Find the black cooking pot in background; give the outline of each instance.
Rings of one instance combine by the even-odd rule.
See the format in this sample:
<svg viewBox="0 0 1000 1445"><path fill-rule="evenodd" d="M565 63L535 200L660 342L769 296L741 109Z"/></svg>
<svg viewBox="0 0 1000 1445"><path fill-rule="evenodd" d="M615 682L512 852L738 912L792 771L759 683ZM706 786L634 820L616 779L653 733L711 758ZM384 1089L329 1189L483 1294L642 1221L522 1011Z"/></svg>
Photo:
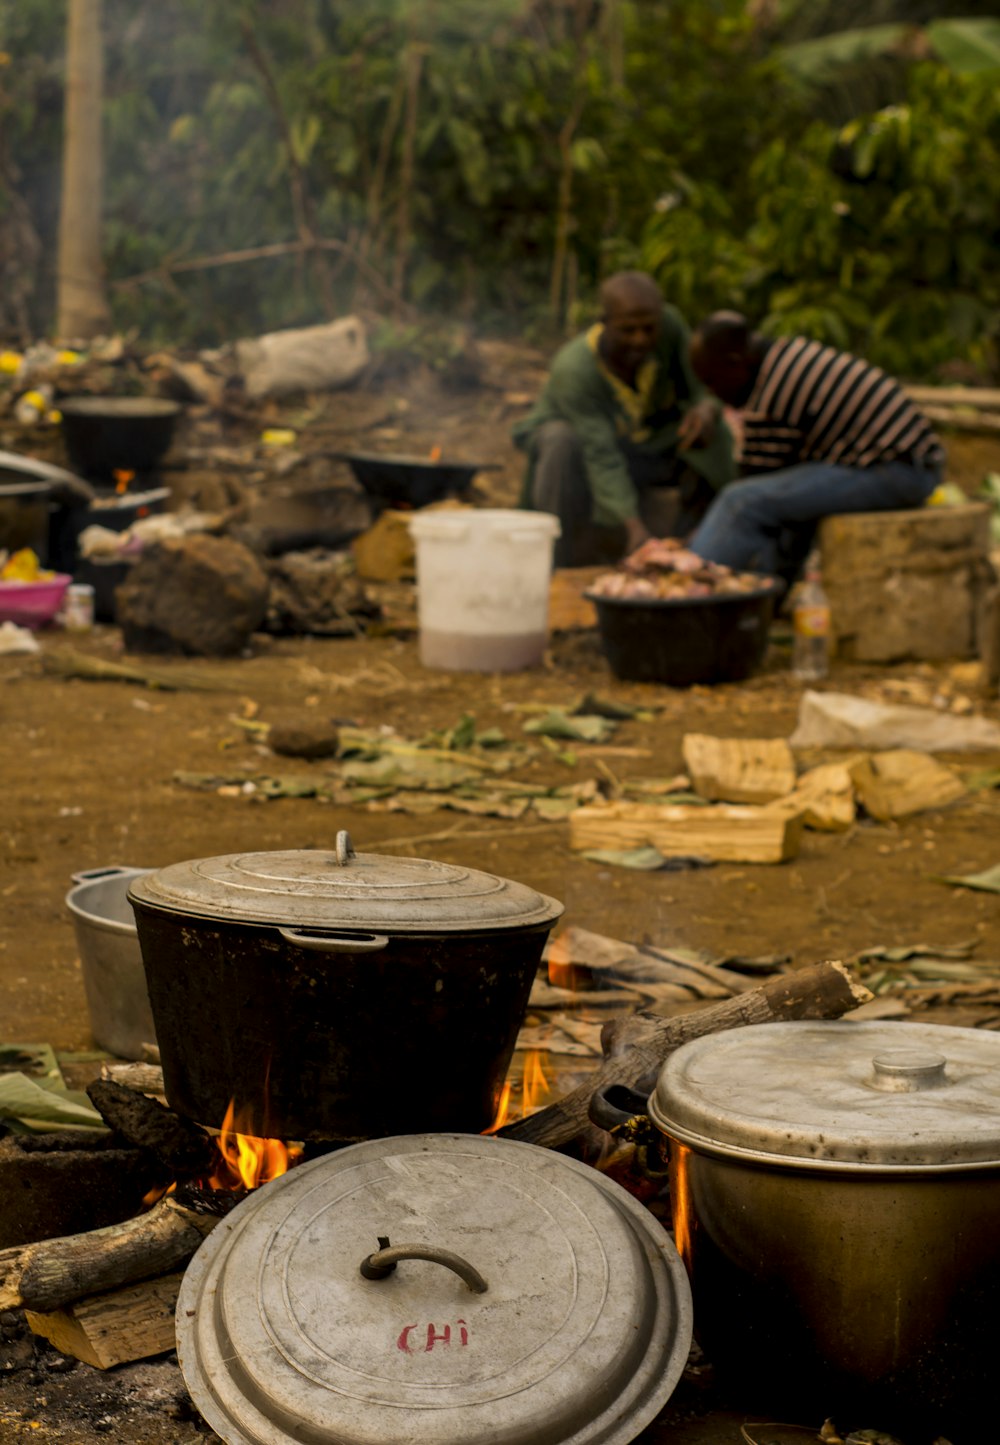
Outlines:
<svg viewBox="0 0 1000 1445"><path fill-rule="evenodd" d="M148 471L157 465L171 444L177 419L184 409L180 403L162 398L137 397L76 396L60 399L58 404L62 417L62 429L70 459L77 468L90 477L112 479L115 470Z"/></svg>
<svg viewBox="0 0 1000 1445"><path fill-rule="evenodd" d="M356 478L369 496L383 507L421 508L449 497L464 495L479 471L500 469L498 464L488 464L457 462L434 462L428 459L363 453L336 452L329 454L349 464Z"/></svg>
<svg viewBox="0 0 1000 1445"><path fill-rule="evenodd" d="M335 851L296 851L225 856L178 864L134 879L128 894L134 909L169 1104L206 1125L220 1125L232 1100L242 1115L241 1131L268 1137L341 1141L445 1130L479 1133L492 1122L547 934L563 906L523 885L480 872L427 860L354 853L346 833L340 833Z"/></svg>

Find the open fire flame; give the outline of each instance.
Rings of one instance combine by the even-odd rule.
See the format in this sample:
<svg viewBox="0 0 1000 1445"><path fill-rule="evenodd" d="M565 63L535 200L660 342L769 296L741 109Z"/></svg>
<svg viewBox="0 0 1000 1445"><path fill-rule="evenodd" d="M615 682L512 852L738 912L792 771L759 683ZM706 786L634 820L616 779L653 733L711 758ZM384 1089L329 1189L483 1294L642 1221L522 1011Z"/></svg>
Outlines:
<svg viewBox="0 0 1000 1445"><path fill-rule="evenodd" d="M220 1156L215 1169L202 1186L217 1190L252 1190L282 1175L300 1159L303 1151L300 1146L268 1138L262 1138L242 1132L234 1101L230 1100L216 1143Z"/></svg>
<svg viewBox="0 0 1000 1445"><path fill-rule="evenodd" d="M509 1079L504 1084L498 1103L495 1117L489 1128L482 1132L487 1135L495 1134L507 1124L536 1112L547 1104L553 1091L553 1080L545 1070L542 1051L533 1050L526 1055L522 1081L518 1092L520 1096L515 1107L515 1087Z"/></svg>
<svg viewBox="0 0 1000 1445"><path fill-rule="evenodd" d="M194 1187L205 1190L233 1192L253 1190L284 1174L300 1160L303 1154L301 1146L243 1132L247 1120L240 1117L235 1104L231 1099L216 1139L217 1159L211 1174L192 1181ZM144 1196L143 1207L149 1208L164 1196L176 1192L176 1181L165 1188L154 1187Z"/></svg>
<svg viewBox="0 0 1000 1445"><path fill-rule="evenodd" d="M126 469L115 469L113 472L116 494L121 495L126 493L136 474L134 470Z"/></svg>
<svg viewBox="0 0 1000 1445"><path fill-rule="evenodd" d="M437 464L441 461L443 453L443 449L440 444L436 444L431 447L428 458L429 462L433 464Z"/></svg>

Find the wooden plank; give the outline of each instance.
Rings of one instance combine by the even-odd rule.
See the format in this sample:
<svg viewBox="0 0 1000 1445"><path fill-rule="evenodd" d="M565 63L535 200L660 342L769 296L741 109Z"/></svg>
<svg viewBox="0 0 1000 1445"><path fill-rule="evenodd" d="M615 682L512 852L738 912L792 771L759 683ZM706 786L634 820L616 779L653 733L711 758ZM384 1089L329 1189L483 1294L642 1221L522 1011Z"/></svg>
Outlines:
<svg viewBox="0 0 1000 1445"><path fill-rule="evenodd" d="M850 771L851 762L863 762L865 755L860 753L856 758L839 763L821 765L804 773L791 793L768 805L770 810L788 814L801 814L805 827L820 831L844 831L852 825L856 816L856 808L854 784Z"/></svg>
<svg viewBox="0 0 1000 1445"><path fill-rule="evenodd" d="M577 851L604 849L631 849L651 845L667 856L695 856L722 862L779 863L798 855L803 823L800 814L785 814L767 809L724 805L665 805L617 802L577 809L569 818L570 847Z"/></svg>
<svg viewBox="0 0 1000 1445"><path fill-rule="evenodd" d="M794 757L785 739L764 740L726 739L704 734L690 733L682 741L683 758L695 792L708 800L735 803L766 803L786 795L795 787L796 773Z"/></svg>
<svg viewBox="0 0 1000 1445"><path fill-rule="evenodd" d="M952 769L921 752L909 749L897 749L874 754L852 765L850 771L859 800L871 816L884 823L954 803L966 795L966 788Z"/></svg>
<svg viewBox="0 0 1000 1445"><path fill-rule="evenodd" d="M26 1310L26 1319L32 1332L47 1339L61 1352L104 1370L126 1362L148 1358L175 1348L174 1314L183 1270L121 1289L83 1299L64 1309L46 1313Z"/></svg>

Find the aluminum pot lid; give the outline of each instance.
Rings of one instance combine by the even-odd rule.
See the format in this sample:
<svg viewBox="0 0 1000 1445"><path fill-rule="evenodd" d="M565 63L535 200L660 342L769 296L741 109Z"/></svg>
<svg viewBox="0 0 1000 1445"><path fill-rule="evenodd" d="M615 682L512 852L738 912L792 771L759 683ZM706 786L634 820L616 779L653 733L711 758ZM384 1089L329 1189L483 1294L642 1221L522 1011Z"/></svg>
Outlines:
<svg viewBox="0 0 1000 1445"><path fill-rule="evenodd" d="M660 1224L622 1188L586 1165L525 1144L470 1135L417 1135L365 1142L298 1167L246 1199L208 1236L186 1272L177 1306L177 1352L190 1394L208 1423L230 1445L465 1445L482 1439L504 1445L626 1445L654 1417L672 1392L687 1360L692 1328L691 1294L680 1257ZM403 1258L388 1271L377 1262L383 1239Z"/></svg>
<svg viewBox="0 0 1000 1445"><path fill-rule="evenodd" d="M296 850L225 855L170 865L134 882L129 892L131 900L179 914L234 923L367 930L377 927L392 933L480 932L551 924L563 912L561 903L524 885L494 875L437 861L354 852L348 833L340 832L333 850Z"/></svg>
<svg viewBox="0 0 1000 1445"><path fill-rule="evenodd" d="M663 1132L702 1151L818 1168L857 1167L963 1168L1000 1164L1000 1035L975 1029L904 1022L844 1021L770 1023L707 1036L684 1045L667 1059L649 1102L650 1116Z"/></svg>

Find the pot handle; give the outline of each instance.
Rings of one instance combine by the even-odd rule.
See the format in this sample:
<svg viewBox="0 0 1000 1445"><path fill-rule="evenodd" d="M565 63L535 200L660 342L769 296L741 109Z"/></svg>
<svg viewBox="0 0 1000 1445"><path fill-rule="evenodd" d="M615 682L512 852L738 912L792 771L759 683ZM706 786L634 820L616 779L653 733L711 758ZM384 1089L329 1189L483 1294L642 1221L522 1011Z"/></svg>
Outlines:
<svg viewBox="0 0 1000 1445"><path fill-rule="evenodd" d="M328 935L314 934L293 928L280 927L277 931L284 941L300 948L323 953L342 954L372 953L385 949L389 942L388 936L369 933L363 933L353 936L332 934Z"/></svg>
<svg viewBox="0 0 1000 1445"><path fill-rule="evenodd" d="M77 884L107 877L115 877L140 871L129 867L113 865L101 868L80 871L71 874L71 880Z"/></svg>
<svg viewBox="0 0 1000 1445"><path fill-rule="evenodd" d="M647 1104L648 1095L620 1084L613 1084L593 1093L588 1110L590 1121L608 1132L613 1132L637 1120L648 1121Z"/></svg>
<svg viewBox="0 0 1000 1445"><path fill-rule="evenodd" d="M468 1261L452 1251L431 1245L418 1243L390 1246L388 1238L379 1236L380 1249L363 1260L359 1271L366 1280L382 1280L394 1271L398 1262L408 1259L424 1260L440 1264L456 1273L466 1284L470 1290L476 1293L485 1293L488 1289L487 1281Z"/></svg>

